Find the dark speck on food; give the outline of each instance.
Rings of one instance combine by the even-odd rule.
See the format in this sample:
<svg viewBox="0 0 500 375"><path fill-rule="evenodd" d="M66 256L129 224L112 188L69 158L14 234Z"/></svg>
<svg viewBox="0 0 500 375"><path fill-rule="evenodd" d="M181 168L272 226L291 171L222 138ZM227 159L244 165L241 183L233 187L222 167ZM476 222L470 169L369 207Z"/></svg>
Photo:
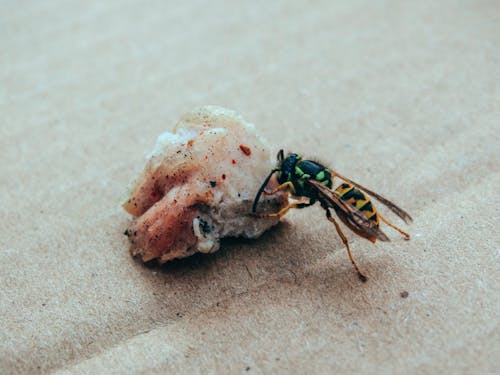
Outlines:
<svg viewBox="0 0 500 375"><path fill-rule="evenodd" d="M200 225L200 229L205 233L210 233L212 230L211 226L204 220L203 219L199 219Z"/></svg>
<svg viewBox="0 0 500 375"><path fill-rule="evenodd" d="M404 291L400 293L401 298L407 298L409 296L409 292L408 291Z"/></svg>
<svg viewBox="0 0 500 375"><path fill-rule="evenodd" d="M211 187L215 187L216 185L216 181L211 181L209 182Z"/></svg>

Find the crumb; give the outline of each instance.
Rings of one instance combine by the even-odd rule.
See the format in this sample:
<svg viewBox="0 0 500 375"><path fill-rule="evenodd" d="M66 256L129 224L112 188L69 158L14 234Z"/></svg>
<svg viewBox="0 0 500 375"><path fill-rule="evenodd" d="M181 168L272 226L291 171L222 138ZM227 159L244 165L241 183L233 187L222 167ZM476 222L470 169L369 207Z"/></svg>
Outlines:
<svg viewBox="0 0 500 375"><path fill-rule="evenodd" d="M408 291L404 291L400 293L401 298L407 298L409 296L409 292Z"/></svg>
<svg viewBox="0 0 500 375"><path fill-rule="evenodd" d="M242 143L239 147L242 152L247 156L250 156L251 154L251 148L248 146L243 144Z"/></svg>

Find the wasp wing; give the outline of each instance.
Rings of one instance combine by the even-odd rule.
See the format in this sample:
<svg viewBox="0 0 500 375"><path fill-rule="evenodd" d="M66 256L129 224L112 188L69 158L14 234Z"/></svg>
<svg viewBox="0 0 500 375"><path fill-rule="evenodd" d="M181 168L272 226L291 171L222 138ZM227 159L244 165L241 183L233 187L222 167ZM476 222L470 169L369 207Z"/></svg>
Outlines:
<svg viewBox="0 0 500 375"><path fill-rule="evenodd" d="M398 216L407 224L410 224L413 220L411 216L405 211L390 201L386 198L359 184L341 175L334 170L330 169L331 176L336 176L344 181L353 185L357 187L372 196L386 206Z"/></svg>
<svg viewBox="0 0 500 375"><path fill-rule="evenodd" d="M346 224L351 227L352 230L367 238L376 238L382 241L389 241L389 239L378 227L374 222L370 220L358 209L350 204L344 202L337 193L318 181L310 179L307 182L319 193L320 199L326 202L331 207L341 212L343 219L347 220Z"/></svg>

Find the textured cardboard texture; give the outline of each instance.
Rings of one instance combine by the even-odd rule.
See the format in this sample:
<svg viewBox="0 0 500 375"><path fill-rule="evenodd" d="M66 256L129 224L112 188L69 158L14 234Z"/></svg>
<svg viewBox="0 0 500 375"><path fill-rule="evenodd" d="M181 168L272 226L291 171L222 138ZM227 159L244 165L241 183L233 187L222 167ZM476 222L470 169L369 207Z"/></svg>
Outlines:
<svg viewBox="0 0 500 375"><path fill-rule="evenodd" d="M500 8L497 1L444 1L437 2L353 1L202 2L192 1L179 3L124 1L53 2L5 1L0 5L0 283L0 373L162 373L166 372L231 373L498 373L500 356L498 207L500 94L499 87ZM182 113L203 104L217 104L240 111L273 145L314 157L394 200L413 215L412 241L404 241L397 233L387 230L393 242L374 245L349 233L354 256L370 281L360 284L333 227L318 207L291 212L278 227L257 240L228 240L220 252L150 269L131 258L124 231L131 218L118 206L128 184L140 171L157 135L172 128Z"/></svg>

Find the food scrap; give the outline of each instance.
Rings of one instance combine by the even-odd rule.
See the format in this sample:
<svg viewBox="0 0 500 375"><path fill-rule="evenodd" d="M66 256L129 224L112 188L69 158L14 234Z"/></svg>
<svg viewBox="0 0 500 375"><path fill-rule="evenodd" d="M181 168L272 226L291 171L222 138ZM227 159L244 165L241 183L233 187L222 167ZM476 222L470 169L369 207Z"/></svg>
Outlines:
<svg viewBox="0 0 500 375"><path fill-rule="evenodd" d="M241 144L240 147L239 145L241 151L247 156L250 156L251 154L251 148L249 146Z"/></svg>
<svg viewBox="0 0 500 375"><path fill-rule="evenodd" d="M146 262L156 259L161 263L177 258L187 257L197 252L208 253L218 251L222 237L237 237L256 238L279 221L278 217L258 217L251 214L252 203L262 181L274 163L269 147L256 133L253 125L246 123L240 115L233 111L206 105L183 116L173 131L160 135L155 148L149 157L145 168L131 190L129 197L123 205L125 210L135 217L125 233L131 242L131 253ZM288 204L288 192L282 192L261 200L263 209L268 212L277 212ZM274 179L270 184L278 185Z"/></svg>

